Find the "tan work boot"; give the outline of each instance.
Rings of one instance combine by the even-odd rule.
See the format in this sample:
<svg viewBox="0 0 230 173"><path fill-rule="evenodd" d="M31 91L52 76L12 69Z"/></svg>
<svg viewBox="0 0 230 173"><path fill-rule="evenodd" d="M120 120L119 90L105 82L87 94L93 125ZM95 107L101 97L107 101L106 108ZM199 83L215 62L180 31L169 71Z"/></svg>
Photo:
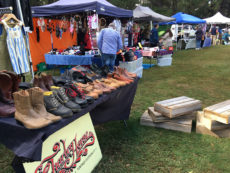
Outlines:
<svg viewBox="0 0 230 173"><path fill-rule="evenodd" d="M42 89L38 87L36 87L26 90L29 92L31 104L35 112L39 114L42 117L48 120L51 120L52 122L56 122L62 119L60 116L56 116L50 113L48 113L44 105L44 98L43 91Z"/></svg>
<svg viewBox="0 0 230 173"><path fill-rule="evenodd" d="M25 90L21 90L21 91L13 93L13 94L15 105L16 110L15 115L15 119L19 121L24 124L25 127L29 129L38 129L46 126L52 123L52 121L46 119L37 113L33 108L31 104L29 92Z"/></svg>

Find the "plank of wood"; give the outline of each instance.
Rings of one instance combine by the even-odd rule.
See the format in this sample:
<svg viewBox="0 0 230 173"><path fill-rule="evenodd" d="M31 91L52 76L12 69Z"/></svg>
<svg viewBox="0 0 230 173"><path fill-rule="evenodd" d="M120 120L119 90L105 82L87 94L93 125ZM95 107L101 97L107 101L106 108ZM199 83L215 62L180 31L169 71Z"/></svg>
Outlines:
<svg viewBox="0 0 230 173"><path fill-rule="evenodd" d="M176 117L172 119L171 119L168 117L164 116L160 113L155 111L154 108L155 107L149 107L148 109L148 113L151 118L152 118L153 122L163 122L175 120L182 119L186 120L185 119L195 120L196 118L196 112L192 112L192 113L177 117Z"/></svg>
<svg viewBox="0 0 230 173"><path fill-rule="evenodd" d="M166 116L170 118L174 118L183 115L188 114L195 111L200 110L202 107L202 105L201 101L192 99L184 96L178 98L174 98L177 99L172 102L176 103L178 104L170 104L169 100L173 100L174 99L165 100L167 101L165 105L164 101L158 102L157 101L154 105L155 112L156 111L160 113L165 116ZM164 106L166 105L171 105L169 106ZM182 101L185 100L185 102ZM161 104L162 103L164 104Z"/></svg>
<svg viewBox="0 0 230 173"><path fill-rule="evenodd" d="M228 105L227 105L223 107L217 108L219 109L213 110L217 113L221 113L220 114L222 113L230 110L230 104Z"/></svg>
<svg viewBox="0 0 230 173"><path fill-rule="evenodd" d="M148 113L146 110L145 112L142 116L140 122L141 125L154 127L158 128L162 128L170 130L180 131L182 132L191 133L192 125L192 120L181 120L166 122L158 123L154 123L151 118L148 114Z"/></svg>
<svg viewBox="0 0 230 173"><path fill-rule="evenodd" d="M230 105L230 100L226 100L226 101L219 103L216 104L208 107L204 109L206 109L210 111L216 110L217 109L221 107L223 107L227 105Z"/></svg>
<svg viewBox="0 0 230 173"><path fill-rule="evenodd" d="M166 107L167 107L180 104L182 103L191 102L189 101L194 101L194 99L190 98L184 98L186 99L176 100L178 101L169 102L165 104L160 104L162 105Z"/></svg>
<svg viewBox="0 0 230 173"><path fill-rule="evenodd" d="M201 134L209 135L214 137L219 138L219 136L210 130L208 129L204 126L202 126L198 125L197 127L196 125L196 133Z"/></svg>
<svg viewBox="0 0 230 173"><path fill-rule="evenodd" d="M180 116L191 113L192 112L197 111L202 109L202 105L201 102L197 103L199 102L189 105L185 106L187 107L182 107L175 109L172 110L171 113L170 117L172 118Z"/></svg>
<svg viewBox="0 0 230 173"><path fill-rule="evenodd" d="M204 116L207 118L220 122L220 123L229 124L230 120L230 117L223 117L215 114L215 113L207 111L208 110L204 110Z"/></svg>
<svg viewBox="0 0 230 173"><path fill-rule="evenodd" d="M181 100L188 98L189 97L184 96L180 96L180 97L173 98L161 101L157 102L157 104L161 104L161 105L169 103L176 101Z"/></svg>
<svg viewBox="0 0 230 173"><path fill-rule="evenodd" d="M203 111L199 111L198 113L197 111L197 125L200 126L204 126L208 129L213 131L214 130L219 130L223 129L230 128L230 125L229 124L225 124L217 122L218 121L213 120L210 118L208 118L204 116L204 112Z"/></svg>
<svg viewBox="0 0 230 173"><path fill-rule="evenodd" d="M227 128L225 129L212 131L208 129L204 126L197 126L196 129L196 133L208 135L213 136L219 138L230 138L230 128Z"/></svg>
<svg viewBox="0 0 230 173"><path fill-rule="evenodd" d="M197 100L193 100L191 101L190 101L182 103L176 105L168 106L167 108L171 109L175 109L183 107L186 107L192 105L198 105L196 104L201 105L201 101Z"/></svg>

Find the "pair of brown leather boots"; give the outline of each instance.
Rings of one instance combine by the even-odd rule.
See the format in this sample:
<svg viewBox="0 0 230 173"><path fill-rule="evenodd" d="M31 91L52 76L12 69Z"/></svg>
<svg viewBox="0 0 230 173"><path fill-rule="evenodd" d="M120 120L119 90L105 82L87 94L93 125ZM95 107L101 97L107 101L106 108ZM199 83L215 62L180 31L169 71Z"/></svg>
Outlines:
<svg viewBox="0 0 230 173"><path fill-rule="evenodd" d="M12 93L18 91L20 80L20 78L16 73L4 70L5 71L0 71L0 117L7 117L13 115L14 111L15 113L15 108L13 102Z"/></svg>
<svg viewBox="0 0 230 173"><path fill-rule="evenodd" d="M21 122L26 128L31 129L38 129L46 126L52 123L60 120L61 118L60 116L56 116L47 112L45 107L44 104L44 98L43 91L40 87L37 87L26 90L23 90L16 92L13 94L15 105L16 110L15 115L15 119Z"/></svg>
<svg viewBox="0 0 230 173"><path fill-rule="evenodd" d="M39 76L36 75L34 78L33 86L36 87L38 87L44 90L45 91L51 91L51 86L54 86L53 80L51 75L47 75L46 73L41 73L41 75Z"/></svg>
<svg viewBox="0 0 230 173"><path fill-rule="evenodd" d="M135 78L137 77L136 74L128 72L127 70L119 67L115 67L115 71L111 74L108 75L108 78L113 78L119 81L126 82L124 83L128 84L132 83Z"/></svg>

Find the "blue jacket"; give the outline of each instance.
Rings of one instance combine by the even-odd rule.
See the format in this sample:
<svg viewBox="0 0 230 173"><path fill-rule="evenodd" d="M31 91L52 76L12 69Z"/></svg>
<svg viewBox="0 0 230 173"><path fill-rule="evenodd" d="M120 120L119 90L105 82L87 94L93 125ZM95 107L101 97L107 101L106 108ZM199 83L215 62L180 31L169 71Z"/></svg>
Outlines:
<svg viewBox="0 0 230 173"><path fill-rule="evenodd" d="M154 27L151 31L150 38L150 43L158 43L159 41L158 30L155 28Z"/></svg>
<svg viewBox="0 0 230 173"><path fill-rule="evenodd" d="M105 54L116 54L122 47L122 41L119 33L116 31L110 28L106 28L102 30L101 31L98 38L97 44L100 51Z"/></svg>

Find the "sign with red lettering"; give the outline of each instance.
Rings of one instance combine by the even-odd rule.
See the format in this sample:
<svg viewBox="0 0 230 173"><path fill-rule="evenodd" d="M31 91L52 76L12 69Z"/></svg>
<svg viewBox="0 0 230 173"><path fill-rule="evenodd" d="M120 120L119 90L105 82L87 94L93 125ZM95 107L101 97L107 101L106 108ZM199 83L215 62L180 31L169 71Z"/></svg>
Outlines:
<svg viewBox="0 0 230 173"><path fill-rule="evenodd" d="M102 156L100 148L93 125L89 114L86 114L53 134L46 139L43 144L42 153L42 160L40 161L25 163L23 165L25 169L26 173L70 173L74 172L79 173L84 173L91 172L99 162L101 160Z"/></svg>

